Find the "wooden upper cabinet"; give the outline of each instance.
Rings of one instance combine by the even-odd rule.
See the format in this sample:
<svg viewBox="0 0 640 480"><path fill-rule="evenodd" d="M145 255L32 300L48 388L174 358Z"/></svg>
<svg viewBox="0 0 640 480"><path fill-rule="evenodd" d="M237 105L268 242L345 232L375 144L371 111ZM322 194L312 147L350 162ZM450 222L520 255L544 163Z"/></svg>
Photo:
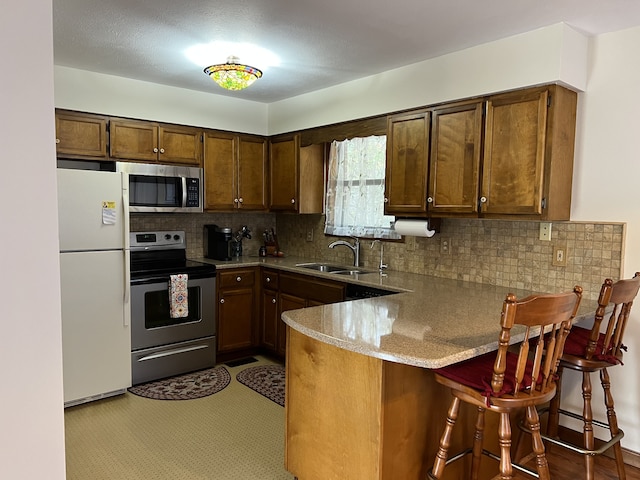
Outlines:
<svg viewBox="0 0 640 480"><path fill-rule="evenodd" d="M560 86L553 85L489 97L487 105L480 211L483 216L498 216L517 215L521 218L528 218L544 220L568 220L570 216L577 94Z"/></svg>
<svg viewBox="0 0 640 480"><path fill-rule="evenodd" d="M56 110L55 116L56 138L56 153L59 158L98 159L107 159L107 131L108 117L97 115L80 113L61 110Z"/></svg>
<svg viewBox="0 0 640 480"><path fill-rule="evenodd" d="M428 210L431 214L446 213L465 213L474 214L478 212L480 162L482 151L482 132L483 102L479 101L455 106L439 108L432 111L430 156L429 163L429 183L427 196Z"/></svg>
<svg viewBox="0 0 640 480"><path fill-rule="evenodd" d="M238 140L239 144L238 151L238 204L239 208L250 210L267 210L267 188L266 188L268 173L267 168L267 140L262 137L253 137L240 135Z"/></svg>
<svg viewBox="0 0 640 480"><path fill-rule="evenodd" d="M269 208L273 210L297 212L298 190L299 136L290 137L270 140L270 195Z"/></svg>
<svg viewBox="0 0 640 480"><path fill-rule="evenodd" d="M267 148L267 141L264 137L242 136L222 132L206 131L204 137L205 210L230 211L235 209L258 210L266 210Z"/></svg>
<svg viewBox="0 0 640 480"><path fill-rule="evenodd" d="M118 159L136 161L201 166L202 144L201 139L202 133L198 128L163 124L152 122L130 120L110 119L110 157Z"/></svg>
<svg viewBox="0 0 640 480"><path fill-rule="evenodd" d="M391 215L408 216L425 213L427 209L428 149L430 112L421 112L419 113L391 116L388 120L386 171L385 176L385 214Z"/></svg>

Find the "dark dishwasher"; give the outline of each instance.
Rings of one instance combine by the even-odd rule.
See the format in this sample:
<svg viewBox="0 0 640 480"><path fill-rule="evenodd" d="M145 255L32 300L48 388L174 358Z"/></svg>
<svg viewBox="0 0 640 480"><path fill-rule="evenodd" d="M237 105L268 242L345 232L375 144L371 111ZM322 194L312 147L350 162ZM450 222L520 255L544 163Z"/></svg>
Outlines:
<svg viewBox="0 0 640 480"><path fill-rule="evenodd" d="M346 287L345 300L351 300L369 298L387 295L397 293L397 292L381 289L374 287L364 285L349 283L347 283Z"/></svg>

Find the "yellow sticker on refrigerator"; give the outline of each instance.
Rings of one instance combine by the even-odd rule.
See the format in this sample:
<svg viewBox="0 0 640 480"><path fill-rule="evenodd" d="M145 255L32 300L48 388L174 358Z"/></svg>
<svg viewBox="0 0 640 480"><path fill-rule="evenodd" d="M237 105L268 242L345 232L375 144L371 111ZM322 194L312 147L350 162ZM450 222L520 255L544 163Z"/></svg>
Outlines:
<svg viewBox="0 0 640 480"><path fill-rule="evenodd" d="M102 201L102 223L106 225L112 225L116 224L116 201Z"/></svg>

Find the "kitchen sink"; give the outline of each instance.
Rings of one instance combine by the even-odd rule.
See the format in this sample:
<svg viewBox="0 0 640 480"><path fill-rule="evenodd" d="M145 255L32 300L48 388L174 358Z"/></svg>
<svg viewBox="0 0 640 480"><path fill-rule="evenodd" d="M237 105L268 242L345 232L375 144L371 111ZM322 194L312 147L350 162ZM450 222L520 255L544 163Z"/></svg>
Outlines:
<svg viewBox="0 0 640 480"><path fill-rule="evenodd" d="M370 271L354 267L335 265L323 263L303 263L295 265L298 267L305 268L321 272L336 274L341 275L353 275L367 273L371 273Z"/></svg>

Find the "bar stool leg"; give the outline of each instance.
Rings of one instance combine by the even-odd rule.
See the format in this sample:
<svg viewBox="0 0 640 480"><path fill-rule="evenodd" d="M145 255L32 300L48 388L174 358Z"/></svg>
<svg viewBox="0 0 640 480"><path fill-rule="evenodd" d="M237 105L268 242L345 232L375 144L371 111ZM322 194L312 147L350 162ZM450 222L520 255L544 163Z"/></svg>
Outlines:
<svg viewBox="0 0 640 480"><path fill-rule="evenodd" d="M474 439L472 454L471 479L473 480L477 480L479 472L483 446L485 419L485 409L481 407L478 407L477 419L476 421Z"/></svg>
<svg viewBox="0 0 640 480"><path fill-rule="evenodd" d="M498 439L500 447L500 473L499 478L502 480L508 480L513 478L513 467L512 467L510 451L511 447L511 426L509 413L505 412L501 412L499 422Z"/></svg>
<svg viewBox="0 0 640 480"><path fill-rule="evenodd" d="M617 416L615 412L613 396L612 396L610 388L610 380L607 368L600 370L600 379L604 392L604 396L610 433L612 438L619 433L619 428L617 422ZM620 442L616 442L613 446L619 480L626 480L626 475Z"/></svg>
<svg viewBox="0 0 640 480"><path fill-rule="evenodd" d="M559 414L562 385L562 380L563 368L561 364L557 369L556 393L549 405L549 409L546 432L549 437L558 438Z"/></svg>
<svg viewBox="0 0 640 480"><path fill-rule="evenodd" d="M526 419L532 435L532 444L535 457L536 467L540 480L550 480L550 475L548 463L545 452L545 448L541 434L541 428L539 415L535 406L528 406L526 409Z"/></svg>
<svg viewBox="0 0 640 480"><path fill-rule="evenodd" d="M439 479L442 475L446 462L451 440L452 431L458 416L458 413L460 405L460 399L454 396L448 412L445 428L441 438L439 447L431 474L434 478Z"/></svg>
<svg viewBox="0 0 640 480"><path fill-rule="evenodd" d="M592 422L593 418L591 402L592 394L592 389L590 377L590 372L583 372L582 392L583 398L583 436L585 449L593 450L595 445L594 438L593 426ZM594 455L585 455L585 460L586 480L594 480Z"/></svg>

